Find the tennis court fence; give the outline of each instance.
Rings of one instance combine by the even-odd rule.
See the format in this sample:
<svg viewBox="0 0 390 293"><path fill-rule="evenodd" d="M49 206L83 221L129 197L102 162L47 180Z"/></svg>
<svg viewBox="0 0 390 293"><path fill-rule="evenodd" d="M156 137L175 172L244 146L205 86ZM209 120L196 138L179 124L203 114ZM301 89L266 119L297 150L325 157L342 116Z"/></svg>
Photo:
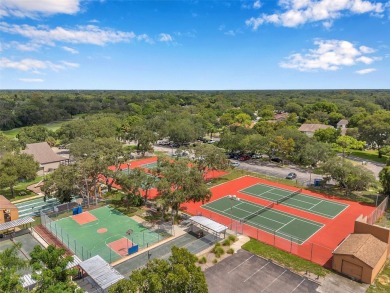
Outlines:
<svg viewBox="0 0 390 293"><path fill-rule="evenodd" d="M41 211L40 215L41 225L46 228L46 230L58 240L73 253L83 260L89 259L91 256L99 255L110 263L119 260L122 256L119 255L106 247L96 247L92 250L86 248L88 247L78 239L70 235L62 227L56 223L56 220L72 215L73 209L79 204L72 202L66 203L53 207L53 210L47 211ZM130 243L137 243L140 249L146 248L171 236L174 230L172 224L164 222L162 223L149 226L145 231L139 232L133 232L129 240L127 250L132 244ZM89 210L102 207L98 205L96 206L90 206ZM87 206L84 202L80 205Z"/></svg>
<svg viewBox="0 0 390 293"><path fill-rule="evenodd" d="M386 197L376 208L371 214L367 216L367 224L373 225L374 224L384 215L388 207L389 197Z"/></svg>
<svg viewBox="0 0 390 293"><path fill-rule="evenodd" d="M253 227L239 220L230 219L227 223L227 218L210 211L199 210L196 214L201 215L228 226L228 228L236 234L246 235L267 244L318 264L328 266L326 267L331 267L331 261L333 250L332 248L324 246L308 241L303 242L302 244L297 244L303 240L288 234L275 230L270 229L269 227L263 227L260 229ZM257 211L256 213L261 212L262 211Z"/></svg>

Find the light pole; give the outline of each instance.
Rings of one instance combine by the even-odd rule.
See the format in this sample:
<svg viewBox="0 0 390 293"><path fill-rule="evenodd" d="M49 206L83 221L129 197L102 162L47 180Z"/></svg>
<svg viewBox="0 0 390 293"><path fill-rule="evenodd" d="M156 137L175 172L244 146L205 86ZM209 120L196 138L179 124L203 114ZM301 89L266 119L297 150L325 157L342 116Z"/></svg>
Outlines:
<svg viewBox="0 0 390 293"><path fill-rule="evenodd" d="M129 163L127 163L128 171L128 175L130 175L130 168L131 164Z"/></svg>
<svg viewBox="0 0 390 293"><path fill-rule="evenodd" d="M233 205L232 201L237 200L239 200L236 195L228 195L229 200L230 204L230 212L231 224L231 228L232 230L233 220L233 216L232 218L233 214L232 211Z"/></svg>

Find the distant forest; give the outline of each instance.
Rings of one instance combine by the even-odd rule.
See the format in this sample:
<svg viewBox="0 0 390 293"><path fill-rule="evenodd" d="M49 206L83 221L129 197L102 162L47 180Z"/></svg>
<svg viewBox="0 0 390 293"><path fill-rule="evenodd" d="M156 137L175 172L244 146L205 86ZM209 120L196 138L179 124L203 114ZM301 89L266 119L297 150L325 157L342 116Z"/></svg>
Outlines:
<svg viewBox="0 0 390 293"><path fill-rule="evenodd" d="M350 118L359 113L365 112L370 114L381 109L390 110L390 90L303 90L225 91L22 91L11 90L7 91L0 91L0 130L7 130L20 127L42 124L57 121L70 119L76 115L84 114L113 113L129 115L153 116L158 113L165 112L172 112L175 107L187 108L189 112L193 114L210 111L217 117L221 117L228 110L238 108L243 112L253 117L253 113L263 108L267 105L272 105L275 111L284 111L297 114L303 123L313 112L313 105L320 102L328 102L336 106L335 111L340 118ZM328 123L321 120L321 113L316 113L320 116L315 118L321 122ZM306 107L311 107L310 113L305 113Z"/></svg>

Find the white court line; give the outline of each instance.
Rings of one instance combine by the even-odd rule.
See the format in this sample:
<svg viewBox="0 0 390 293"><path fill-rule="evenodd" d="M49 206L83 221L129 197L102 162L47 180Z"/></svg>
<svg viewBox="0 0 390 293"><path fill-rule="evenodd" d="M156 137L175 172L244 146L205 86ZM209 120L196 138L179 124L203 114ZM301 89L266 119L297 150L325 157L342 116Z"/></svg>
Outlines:
<svg viewBox="0 0 390 293"><path fill-rule="evenodd" d="M247 281L261 270L269 264L269 262L266 263L266 264L261 267L257 270L251 275L246 279L243 281L245 283Z"/></svg>
<svg viewBox="0 0 390 293"><path fill-rule="evenodd" d="M301 286L301 284L306 280L304 279L291 291L289 292L291 293L295 291L295 290Z"/></svg>
<svg viewBox="0 0 390 293"><path fill-rule="evenodd" d="M343 206L348 206L347 204L339 203L335 201L324 199L319 198L315 196L310 196L303 193L300 193L301 196L310 198L314 198L320 200L327 201L333 204ZM262 183L258 183L256 184L268 186L270 187L274 187L271 185ZM285 191L289 191L290 193L290 190L282 188L277 187L279 188L276 189L284 190Z"/></svg>
<svg viewBox="0 0 390 293"><path fill-rule="evenodd" d="M310 210L318 205L323 202L322 199L321 201L314 205L310 208L308 209Z"/></svg>
<svg viewBox="0 0 390 293"><path fill-rule="evenodd" d="M290 221L279 228L275 231L275 233L279 231L281 229L295 220L296 219L294 219Z"/></svg>
<svg viewBox="0 0 390 293"><path fill-rule="evenodd" d="M242 265L246 262L253 257L255 256L253 255L251 256L247 259L235 267L229 271L228 270L228 275L230 273Z"/></svg>
<svg viewBox="0 0 390 293"><path fill-rule="evenodd" d="M282 273L269 284L259 292L262 292L268 288L269 287L283 275L287 270L284 270Z"/></svg>

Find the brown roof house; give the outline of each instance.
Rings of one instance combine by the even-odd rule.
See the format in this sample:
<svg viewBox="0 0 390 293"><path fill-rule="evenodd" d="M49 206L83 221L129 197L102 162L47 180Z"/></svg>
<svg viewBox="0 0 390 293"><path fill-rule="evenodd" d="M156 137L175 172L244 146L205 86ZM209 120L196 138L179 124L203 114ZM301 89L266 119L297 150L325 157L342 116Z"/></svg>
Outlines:
<svg viewBox="0 0 390 293"><path fill-rule="evenodd" d="M307 136L312 137L313 137L315 131L321 129L333 128L333 126L321 124L302 124L298 130L301 132L305 133Z"/></svg>
<svg viewBox="0 0 390 293"><path fill-rule="evenodd" d="M19 218L18 209L17 207L6 198L4 196L0 195L0 224L14 220L16 220Z"/></svg>
<svg viewBox="0 0 390 293"><path fill-rule="evenodd" d="M27 144L24 153L32 155L34 158L40 165L43 172L50 172L58 168L61 163L67 163L68 159L59 155L54 152L46 142L37 143Z"/></svg>
<svg viewBox="0 0 390 293"><path fill-rule="evenodd" d="M388 244L382 241L370 234L351 234L333 251L333 261L332 268L336 271L341 273L355 280L369 284L373 283L375 279L385 264L387 257Z"/></svg>
<svg viewBox="0 0 390 293"><path fill-rule="evenodd" d="M340 129L342 135L346 135L347 127L347 126L349 122L349 121L345 119L341 119L337 124L337 129Z"/></svg>

